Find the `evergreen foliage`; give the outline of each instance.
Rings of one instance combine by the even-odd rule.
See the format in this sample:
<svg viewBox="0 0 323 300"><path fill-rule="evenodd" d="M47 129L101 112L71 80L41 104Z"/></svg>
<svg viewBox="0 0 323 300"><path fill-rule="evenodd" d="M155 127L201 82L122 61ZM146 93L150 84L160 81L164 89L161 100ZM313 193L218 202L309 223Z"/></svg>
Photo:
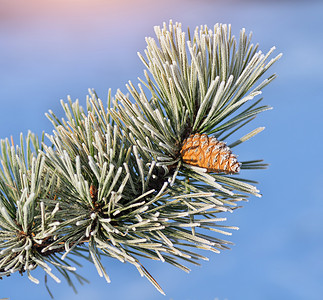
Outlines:
<svg viewBox="0 0 323 300"><path fill-rule="evenodd" d="M162 294L162 289L140 262L143 257L167 262L188 272L185 262L197 264L199 259L208 259L201 254L200 248L218 253L232 244L218 235L231 235L232 226L223 225L226 219L220 214L233 211L239 202L245 200L251 195L261 196L251 180L241 178L239 174L210 173L204 168L184 163L180 153L183 142L188 136L195 133L211 135L222 141L226 140L234 133L255 118L257 114L271 108L261 104L260 91L274 79L275 74L263 79L263 75L281 55L269 60L274 48L265 54L258 50L258 45L251 44L251 34L247 36L244 29L240 32L239 42L231 35L231 26L216 24L212 30L204 26L196 29L193 34L183 32L180 24L170 22L168 27L155 27L157 39L147 38L146 58L139 54L146 68L145 78L137 88L130 82L127 86L130 96L118 91L113 100L110 92L106 108L94 91L90 91L85 110L77 102L61 103L67 117L61 120L50 110L47 116L54 126L53 135L45 134L49 142L39 141L35 135L28 133L25 142L21 136L20 147L7 140L1 142L0 197L0 277L16 272L27 273L30 280L39 283L29 272L39 266L59 283L50 266L54 266L74 288L70 274L74 274L81 283L86 280L76 273L77 258L81 257L92 261L101 277L110 280L101 261L101 256L108 256L134 265L142 276L146 276ZM258 169L266 166L261 160L241 161L241 169ZM232 149L263 130L261 126L230 144Z"/></svg>

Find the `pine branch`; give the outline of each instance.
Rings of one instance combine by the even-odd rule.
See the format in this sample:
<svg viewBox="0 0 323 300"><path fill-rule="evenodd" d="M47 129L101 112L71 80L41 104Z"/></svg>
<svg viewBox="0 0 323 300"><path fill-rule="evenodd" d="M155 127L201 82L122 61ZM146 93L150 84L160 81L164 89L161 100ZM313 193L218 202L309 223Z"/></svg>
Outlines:
<svg viewBox="0 0 323 300"><path fill-rule="evenodd" d="M129 139L138 146L138 151L142 157L156 161L156 166L167 166L172 169L177 168L178 175L195 178L204 182L206 191L210 184L223 191L240 190L241 178L231 179L229 187L225 188L215 182L213 175L203 174L208 170L194 167L189 164L180 165L185 139L193 133L208 134L217 133L216 138L226 133L225 139L261 112L271 108L264 106L259 106L260 99L243 110L239 111L240 107L253 100L269 82L276 78L273 74L256 86L257 82L265 72L281 55L277 56L267 64L267 60L275 48L272 48L265 56L251 42L251 33L248 38L243 29L240 34L239 45L231 34L231 26L216 24L213 31L204 26L195 30L193 38L186 40L186 36L177 22L174 26L171 21L168 30L165 24L163 28L154 27L159 44L152 38L147 38L147 48L145 52L147 59L139 55L152 77L146 72L146 82L142 81L152 95L148 97L140 83L137 90L130 81L127 87L135 102L135 105L119 90L116 96L115 107L111 109L111 115L127 134ZM231 148L247 140L263 129L259 128L230 144ZM254 187L248 186L244 192L260 196ZM242 168L259 167L251 164L246 165L242 164ZM206 153L200 150L201 155L206 159ZM198 145L189 149L198 151ZM210 157L215 160L219 152ZM202 163L197 162L193 164L203 167ZM228 154L221 159L228 159ZM232 192L227 193L232 197ZM231 164L235 163L232 159Z"/></svg>
<svg viewBox="0 0 323 300"><path fill-rule="evenodd" d="M84 110L77 101L60 102L66 114L61 120L50 110L47 116L54 126L53 134L46 134L48 145L29 132L25 142L21 135L20 147L7 140L1 141L0 195L0 277L16 272L25 273L35 283L40 282L30 274L33 269L40 267L56 281L61 281L51 270L53 265L74 289L70 273L82 283L86 280L75 272L79 257L90 261L95 265L99 275L111 282L100 257L106 256L130 263L162 293L162 289L141 263L141 257L167 262L188 272L186 263L199 264L199 260L207 258L199 253L201 249L217 253L230 247L232 243L217 236L230 234L238 227L225 225L226 218L218 215L225 212L232 212L251 195L260 196L254 182L240 177L239 169L261 169L267 166L260 160L252 160L239 163L230 149L251 138L264 128L259 127L227 146L224 141L254 119L256 115L271 108L260 104L262 98L257 100L263 88L274 79L275 75L262 79L263 75L281 55L269 60L274 48L265 54L258 50L258 45L251 44L251 38L242 29L238 42L231 33L231 26L216 24L212 30L206 27L196 28L192 36L183 32L180 24L170 22L169 27L155 27L157 42L152 38L147 38L146 58L139 55L148 71L137 89L130 81L127 87L132 99L118 91L113 101L110 91L107 108L91 90Z"/></svg>
<svg viewBox="0 0 323 300"><path fill-rule="evenodd" d="M46 204L50 199L49 195L52 194L56 183L54 178L50 177L45 167L45 156L36 154L41 148L37 137L29 132L25 144L21 135L21 146L10 145L9 140L1 140L1 159L2 169L0 173L0 187L1 191L0 196L0 224L1 228L0 235L0 277L7 276L17 271L21 273L27 272L28 278L35 283L39 283L39 280L33 277L29 272L39 266L57 282L61 281L52 273L49 263L65 271L64 276L72 284L66 271L75 271L75 267L62 261L51 249L45 249L48 242L56 239L59 234L57 227L58 223L56 216L58 208L51 210Z"/></svg>

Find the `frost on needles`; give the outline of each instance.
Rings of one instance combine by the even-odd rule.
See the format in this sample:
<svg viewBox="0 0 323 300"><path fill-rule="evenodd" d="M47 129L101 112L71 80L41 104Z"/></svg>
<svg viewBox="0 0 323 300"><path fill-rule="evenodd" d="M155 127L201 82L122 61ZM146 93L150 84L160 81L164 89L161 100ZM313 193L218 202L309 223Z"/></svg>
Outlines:
<svg viewBox="0 0 323 300"><path fill-rule="evenodd" d="M231 142L231 137L262 112L271 108L261 104L261 90L274 79L276 75L263 75L280 56L270 59L274 48L264 55L242 28L238 41L231 33L231 25L216 24L212 29L202 25L193 32L184 32L179 23L167 25L155 28L156 38L146 38L147 46L144 55L138 54L145 66L145 77L137 87L130 82L127 86L129 95L118 91L113 99L109 92L107 106L103 104L94 91L90 91L84 110L77 101L61 102L66 116L61 120L50 110L47 116L54 126L53 134L46 134L47 142L30 133L17 144L7 139L1 141L0 202L0 278L16 272L24 274L35 283L40 282L30 274L37 267L42 269L58 283L63 276L74 289L73 276L82 283L87 280L75 272L81 258L93 262L100 276L111 282L100 258L106 256L130 263L162 293L162 289L141 263L142 257L169 263L188 272L187 263L198 264L200 259L207 260L201 249L217 253L233 244L220 236L228 236L235 227L226 225L223 213L232 211L251 195L261 196L253 181L240 177L240 169L261 169L267 167L260 159L237 162L238 145L262 131L262 126Z"/></svg>

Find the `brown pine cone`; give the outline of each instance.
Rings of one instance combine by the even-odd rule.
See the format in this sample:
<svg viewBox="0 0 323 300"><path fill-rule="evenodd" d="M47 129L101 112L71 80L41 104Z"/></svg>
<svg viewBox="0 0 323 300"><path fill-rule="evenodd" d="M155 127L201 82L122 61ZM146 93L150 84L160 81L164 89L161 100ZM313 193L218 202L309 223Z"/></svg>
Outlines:
<svg viewBox="0 0 323 300"><path fill-rule="evenodd" d="M219 141L214 137L209 137L205 134L200 134L196 133L196 134L190 136L183 141L182 147L180 152L182 157L183 161L188 164L204 168L206 168L208 172L214 172L218 173L223 172L227 174L231 174L236 173L240 171L240 164L237 160L236 156L232 153L229 147L227 147L225 143L221 141Z"/></svg>

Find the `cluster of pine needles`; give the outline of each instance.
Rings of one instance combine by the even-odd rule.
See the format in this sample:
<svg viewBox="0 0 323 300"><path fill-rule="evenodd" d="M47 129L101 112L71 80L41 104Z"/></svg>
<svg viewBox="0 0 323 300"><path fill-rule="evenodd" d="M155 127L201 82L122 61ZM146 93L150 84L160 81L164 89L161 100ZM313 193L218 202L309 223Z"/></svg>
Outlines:
<svg viewBox="0 0 323 300"><path fill-rule="evenodd" d="M19 144L7 139L1 141L0 195L0 278L16 272L24 274L35 283L40 282L30 274L37 267L42 269L58 283L63 276L74 289L72 274L81 282L87 280L75 272L80 257L92 261L100 276L111 282L101 259L106 256L133 264L142 276L146 276L162 294L162 289L141 263L142 257L169 263L189 272L185 263L198 264L199 259L207 260L200 249L208 250L217 253L233 244L220 236L229 235L234 227L225 225L223 213L232 211L251 195L261 196L252 181L240 178L240 169L263 169L266 165L260 160L239 161L231 149L262 131L261 126L228 145L224 142L262 112L271 108L261 104L260 91L274 79L276 75L262 76L281 55L269 60L274 48L264 55L242 28L238 41L232 34L230 25L217 24L211 29L204 25L192 32L182 32L181 24L169 22L169 26L155 27L156 39L148 38L145 56L139 55L146 68L144 80L136 87L129 81L127 94L118 91L114 98L109 91L107 105L103 104L93 90L89 92L84 110L77 101L61 102L66 116L61 120L50 110L47 116L54 126L53 134L44 134L41 139L29 132L25 138L21 135Z"/></svg>

